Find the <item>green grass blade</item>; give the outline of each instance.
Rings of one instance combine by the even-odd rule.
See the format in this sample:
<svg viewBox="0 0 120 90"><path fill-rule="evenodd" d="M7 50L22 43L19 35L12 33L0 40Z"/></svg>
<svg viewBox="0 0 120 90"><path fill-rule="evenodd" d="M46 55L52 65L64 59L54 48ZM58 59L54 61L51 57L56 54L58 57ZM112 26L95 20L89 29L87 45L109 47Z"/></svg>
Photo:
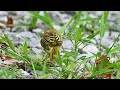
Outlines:
<svg viewBox="0 0 120 90"><path fill-rule="evenodd" d="M100 36L103 37L104 36L105 28L104 20L104 16L103 14L100 26Z"/></svg>
<svg viewBox="0 0 120 90"><path fill-rule="evenodd" d="M52 20L49 15L50 14L46 11L44 11L44 14L47 19L49 19L51 26L52 24ZM54 23L54 22L53 21L53 23Z"/></svg>
<svg viewBox="0 0 120 90"><path fill-rule="evenodd" d="M89 57L88 57L81 61L79 64L81 64L85 63L89 60L92 60L90 59L97 57L95 56L91 56Z"/></svg>
<svg viewBox="0 0 120 90"><path fill-rule="evenodd" d="M43 67L41 66L34 65L35 69L35 70L39 70L42 71Z"/></svg>
<svg viewBox="0 0 120 90"><path fill-rule="evenodd" d="M62 60L60 56L60 53L58 51L57 56L57 62L61 67L62 65Z"/></svg>
<svg viewBox="0 0 120 90"><path fill-rule="evenodd" d="M77 20L77 25L82 24L85 22L91 21L91 22L96 20L100 20L100 18L92 18L88 17L85 19L78 20L80 19Z"/></svg>
<svg viewBox="0 0 120 90"><path fill-rule="evenodd" d="M114 49L110 50L109 54L112 54L117 52L120 51L120 46L115 47Z"/></svg>
<svg viewBox="0 0 120 90"><path fill-rule="evenodd" d="M114 41L111 47L107 50L106 54L102 60L102 61L98 66L101 70L106 63L105 61L107 57L107 56L110 52L118 39L120 35L120 33Z"/></svg>
<svg viewBox="0 0 120 90"><path fill-rule="evenodd" d="M15 47L13 43L12 44L12 39L11 41L5 33L4 35L5 39L11 49L15 52L16 52L15 49Z"/></svg>
<svg viewBox="0 0 120 90"><path fill-rule="evenodd" d="M70 73L67 79L72 79L72 73Z"/></svg>
<svg viewBox="0 0 120 90"><path fill-rule="evenodd" d="M104 23L106 24L108 18L109 12L110 11L104 11Z"/></svg>
<svg viewBox="0 0 120 90"><path fill-rule="evenodd" d="M1 50L5 51L7 54L13 57L18 60L27 60L27 59L23 57L20 55L19 55L16 53L12 51L8 50L4 48L1 48Z"/></svg>
<svg viewBox="0 0 120 90"><path fill-rule="evenodd" d="M53 27L50 20L47 18L43 16L38 14L39 13L31 13L30 11L30 14L34 17L38 18L39 19L45 24L49 27L52 28Z"/></svg>
<svg viewBox="0 0 120 90"><path fill-rule="evenodd" d="M100 26L100 33L101 39L103 37L105 32L107 19L108 19L109 12L108 11L104 11L102 15Z"/></svg>
<svg viewBox="0 0 120 90"><path fill-rule="evenodd" d="M70 22L68 22L63 26L62 26L60 30L59 30L62 35L68 26L69 26L76 16L75 14L69 21Z"/></svg>
<svg viewBox="0 0 120 90"><path fill-rule="evenodd" d="M109 73L114 70L110 70L107 68L104 69L101 69L98 71L93 72L91 76L91 77L95 77L95 76L107 73Z"/></svg>
<svg viewBox="0 0 120 90"><path fill-rule="evenodd" d="M51 20L51 19L47 11L44 11L44 14L46 18L48 18L51 23L52 23Z"/></svg>
<svg viewBox="0 0 120 90"><path fill-rule="evenodd" d="M42 74L45 74L47 70L47 66L46 65L47 61L45 61L42 72L44 73Z"/></svg>
<svg viewBox="0 0 120 90"><path fill-rule="evenodd" d="M107 54L109 54L115 44L116 43L120 36L120 33L114 41L112 45L107 52Z"/></svg>
<svg viewBox="0 0 120 90"><path fill-rule="evenodd" d="M0 38L0 44L5 43L7 41L3 38Z"/></svg>
<svg viewBox="0 0 120 90"><path fill-rule="evenodd" d="M104 45L101 45L107 52L109 49L110 48Z"/></svg>
<svg viewBox="0 0 120 90"><path fill-rule="evenodd" d="M75 33L75 39L74 39L76 42L80 40L82 32L82 29L80 28L79 27Z"/></svg>
<svg viewBox="0 0 120 90"><path fill-rule="evenodd" d="M99 30L97 30L97 31L90 35L86 38L81 41L85 42L88 42L89 41L97 35L99 34Z"/></svg>
<svg viewBox="0 0 120 90"><path fill-rule="evenodd" d="M33 17L31 23L31 27L34 28L36 27L37 19L36 17Z"/></svg>
<svg viewBox="0 0 120 90"><path fill-rule="evenodd" d="M26 42L25 42L23 46L23 51L26 56L28 52L28 46Z"/></svg>
<svg viewBox="0 0 120 90"><path fill-rule="evenodd" d="M37 76L35 68L32 60L31 59L31 63L33 70L35 79L37 79Z"/></svg>

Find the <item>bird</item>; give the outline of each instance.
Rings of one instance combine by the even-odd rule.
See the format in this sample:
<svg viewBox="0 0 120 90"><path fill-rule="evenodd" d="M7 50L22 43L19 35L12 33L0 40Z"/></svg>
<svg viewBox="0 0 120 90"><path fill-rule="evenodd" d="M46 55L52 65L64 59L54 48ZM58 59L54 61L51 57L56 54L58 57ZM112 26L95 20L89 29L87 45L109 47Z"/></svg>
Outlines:
<svg viewBox="0 0 120 90"><path fill-rule="evenodd" d="M50 58L49 56L50 60L51 61L52 61L56 59L57 52L58 54L59 52L63 42L63 40L62 36L59 32L59 31L53 28L49 28L45 30L41 40L40 43L41 41L41 45L47 53L49 53Z"/></svg>

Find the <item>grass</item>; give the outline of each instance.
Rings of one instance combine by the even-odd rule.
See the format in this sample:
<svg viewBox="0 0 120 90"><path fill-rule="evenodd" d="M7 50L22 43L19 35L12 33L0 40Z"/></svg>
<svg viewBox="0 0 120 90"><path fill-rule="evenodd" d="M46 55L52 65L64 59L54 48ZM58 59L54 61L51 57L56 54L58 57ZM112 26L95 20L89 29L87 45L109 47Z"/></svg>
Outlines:
<svg viewBox="0 0 120 90"><path fill-rule="evenodd" d="M106 24L108 19L109 13L108 11L103 11L101 16L98 16L98 18L91 18L88 13L89 12L81 11L76 11L75 15L73 15L71 19L65 24L63 25L59 31L64 38L65 39L69 40L72 42L73 46L72 50L68 51L64 49L57 55L57 59L53 64L51 68L48 64L47 66L47 61L49 60L48 56L43 50L43 54L38 58L28 47L27 40L22 46L21 44L18 48L14 46L14 44L7 34L3 34L3 37L0 37L0 43L5 43L10 47L4 48L0 48L1 51L6 53L8 55L17 60L22 60L26 62L27 62L27 67L29 67L33 73L35 79L47 79L51 77L52 75L53 79L80 79L82 79L80 78L89 79L96 79L100 78L104 79L105 77L102 75L109 74L113 75L114 78L120 78L119 72L120 72L120 61L118 55L117 57L117 53L120 49L118 41L120 34L117 36L113 43L111 47L105 46L102 45L101 42L98 44L94 43L94 45L100 50L96 53L90 53L93 55L88 57L84 56L83 57L79 57L79 48L81 44L85 45L80 49L82 50L88 45L90 44L95 37L95 36L100 35L101 39L102 42L102 40L104 36L106 31L110 29L108 28L112 28L114 27L107 24ZM53 27L55 23L49 15L47 11L44 11L44 15L43 16L39 14L41 12L39 11L31 11L30 14L32 19L31 20L31 24L27 26L32 30L36 27L37 20L40 20L49 28ZM14 74L12 73L16 73L16 68L13 67L10 71L9 68L5 66L5 68L0 70L1 74L0 73L0 78L12 79L15 78ZM94 62L90 67L87 63L92 59L96 60L96 62L99 57L101 61L97 66ZM112 63L106 62L107 57L116 57L117 62ZM42 71L40 75L36 74L36 70ZM101 54L104 54L104 58L100 58ZM96 25L100 26L98 27L100 28L95 28ZM115 77L114 75L115 71L117 73ZM91 28L86 26L91 25ZM82 19L79 19L83 17L87 17ZM12 25L16 27L18 26L16 25ZM62 56L61 53L65 53ZM82 66L83 64L83 68L79 68ZM22 27L22 23L20 26ZM65 30L69 29L68 30L68 31ZM90 34L87 33L90 32Z"/></svg>

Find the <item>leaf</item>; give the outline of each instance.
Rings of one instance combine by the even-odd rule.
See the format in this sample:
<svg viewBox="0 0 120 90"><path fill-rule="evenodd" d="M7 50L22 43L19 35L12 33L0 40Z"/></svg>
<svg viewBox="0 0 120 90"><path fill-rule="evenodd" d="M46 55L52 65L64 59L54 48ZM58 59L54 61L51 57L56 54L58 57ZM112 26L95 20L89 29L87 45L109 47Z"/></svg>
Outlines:
<svg viewBox="0 0 120 90"><path fill-rule="evenodd" d="M26 42L25 42L23 46L23 51L25 54L26 56L28 52L28 46Z"/></svg>
<svg viewBox="0 0 120 90"><path fill-rule="evenodd" d="M120 36L120 33L114 41L112 45L107 52L108 55L109 53L115 44L118 40Z"/></svg>
<svg viewBox="0 0 120 90"><path fill-rule="evenodd" d="M36 17L33 17L31 23L32 26L30 27L35 28L36 27L37 19Z"/></svg>
<svg viewBox="0 0 120 90"><path fill-rule="evenodd" d="M64 26L62 26L60 30L59 30L61 34L63 34L65 30L70 24L74 19L76 16L75 14L70 20L71 21L67 22Z"/></svg>
<svg viewBox="0 0 120 90"><path fill-rule="evenodd" d="M45 61L42 72L45 74L47 70L47 66L46 65L47 61Z"/></svg>
<svg viewBox="0 0 120 90"><path fill-rule="evenodd" d="M43 67L41 66L34 65L35 69L35 70L39 70L42 71Z"/></svg>
<svg viewBox="0 0 120 90"><path fill-rule="evenodd" d="M108 11L104 11L102 15L100 26L100 33L101 39L103 37L105 32L106 26L106 24L108 17L109 12Z"/></svg>
<svg viewBox="0 0 120 90"><path fill-rule="evenodd" d="M75 63L72 63L70 64L66 67L67 72L68 71L73 71L73 70L75 67L76 66Z"/></svg>
<svg viewBox="0 0 120 90"><path fill-rule="evenodd" d="M22 55L20 56L26 60L31 60L31 58L27 55Z"/></svg>
<svg viewBox="0 0 120 90"><path fill-rule="evenodd" d="M31 28L35 28L36 27L37 19L39 18L33 17L32 16L31 24ZM33 13L38 14L41 12L39 11L33 11Z"/></svg>
<svg viewBox="0 0 120 90"><path fill-rule="evenodd" d="M72 79L72 75L73 77L72 73L70 73L67 79Z"/></svg>
<svg viewBox="0 0 120 90"><path fill-rule="evenodd" d="M39 13L31 13L30 11L30 14L34 17L35 17L39 19L44 23L47 25L48 25L48 27L52 28L53 27L50 20L47 18L43 16L38 14Z"/></svg>
<svg viewBox="0 0 120 90"><path fill-rule="evenodd" d="M81 41L86 42L87 42L91 40L93 38L98 34L99 34L99 30L97 30L97 31L90 35L86 38Z"/></svg>
<svg viewBox="0 0 120 90"><path fill-rule="evenodd" d="M77 25L77 20L81 20L80 19L82 12L80 11L76 11L76 12L75 16L74 21L70 27L70 32L75 30Z"/></svg>
<svg viewBox="0 0 120 90"><path fill-rule="evenodd" d="M108 18L109 12L110 11L104 11L104 23L106 24Z"/></svg>
<svg viewBox="0 0 120 90"><path fill-rule="evenodd" d="M105 25L102 20L102 24L100 26L100 36L103 37L105 32Z"/></svg>
<svg viewBox="0 0 120 90"><path fill-rule="evenodd" d="M109 49L110 48L104 45L101 45L107 52Z"/></svg>
<svg viewBox="0 0 120 90"><path fill-rule="evenodd" d="M117 79L120 79L120 70L118 70L116 76Z"/></svg>
<svg viewBox="0 0 120 90"><path fill-rule="evenodd" d="M46 11L44 11L44 14L46 18L50 18L48 12Z"/></svg>
<svg viewBox="0 0 120 90"><path fill-rule="evenodd" d="M45 17L49 19L50 23L52 23L52 21L47 11L44 11L44 13Z"/></svg>
<svg viewBox="0 0 120 90"><path fill-rule="evenodd" d="M57 62L61 67L62 65L62 60L60 56L60 53L58 51L57 56Z"/></svg>
<svg viewBox="0 0 120 90"><path fill-rule="evenodd" d="M108 63L107 66L107 68L118 69L119 71L120 67L120 62L119 61L112 63Z"/></svg>
<svg viewBox="0 0 120 90"><path fill-rule="evenodd" d="M120 51L120 46L115 47L114 49L110 50L109 54L112 54L118 52L116 51Z"/></svg>
<svg viewBox="0 0 120 90"><path fill-rule="evenodd" d="M35 78L36 80L37 78L37 76L35 68L32 60L31 59L31 63L33 70Z"/></svg>
<svg viewBox="0 0 120 90"><path fill-rule="evenodd" d="M90 59L97 57L95 56L91 56L89 57L88 57L81 61L79 64L81 64L85 63L89 60L92 60Z"/></svg>
<svg viewBox="0 0 120 90"><path fill-rule="evenodd" d="M78 18L77 23L77 25L82 24L85 22L98 20L101 18L92 18L88 17L85 19L81 19L79 20Z"/></svg>
<svg viewBox="0 0 120 90"><path fill-rule="evenodd" d="M76 42L80 40L81 36L82 29L80 28L78 28L76 32L74 33L76 33L75 36L75 40Z"/></svg>
<svg viewBox="0 0 120 90"><path fill-rule="evenodd" d="M101 69L98 71L93 72L91 76L91 77L95 77L95 76L107 73L109 73L114 70L110 70L105 68L106 69Z"/></svg>
<svg viewBox="0 0 120 90"><path fill-rule="evenodd" d="M84 65L84 66L86 70L90 72L91 70L91 69L87 64L86 62Z"/></svg>
<svg viewBox="0 0 120 90"><path fill-rule="evenodd" d="M15 49L15 47L13 43L12 44L12 39L11 41L5 33L4 35L5 39L7 42L10 48L15 52L16 52Z"/></svg>
<svg viewBox="0 0 120 90"><path fill-rule="evenodd" d="M4 48L1 48L1 50L5 51L7 54L11 56L16 58L18 60L27 60L21 56L17 55L15 52L8 50Z"/></svg>

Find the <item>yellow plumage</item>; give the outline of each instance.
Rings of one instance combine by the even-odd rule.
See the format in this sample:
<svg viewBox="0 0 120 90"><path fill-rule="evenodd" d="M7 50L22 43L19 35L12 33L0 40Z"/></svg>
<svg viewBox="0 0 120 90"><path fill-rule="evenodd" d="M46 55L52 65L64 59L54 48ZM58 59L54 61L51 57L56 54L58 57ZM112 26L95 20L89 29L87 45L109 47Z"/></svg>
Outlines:
<svg viewBox="0 0 120 90"><path fill-rule="evenodd" d="M59 52L61 45L62 47L63 40L60 34L57 30L52 28L53 29L49 29L45 30L43 36L41 40L41 45L44 49L46 51L50 54L50 60L52 61L56 58L57 52Z"/></svg>

